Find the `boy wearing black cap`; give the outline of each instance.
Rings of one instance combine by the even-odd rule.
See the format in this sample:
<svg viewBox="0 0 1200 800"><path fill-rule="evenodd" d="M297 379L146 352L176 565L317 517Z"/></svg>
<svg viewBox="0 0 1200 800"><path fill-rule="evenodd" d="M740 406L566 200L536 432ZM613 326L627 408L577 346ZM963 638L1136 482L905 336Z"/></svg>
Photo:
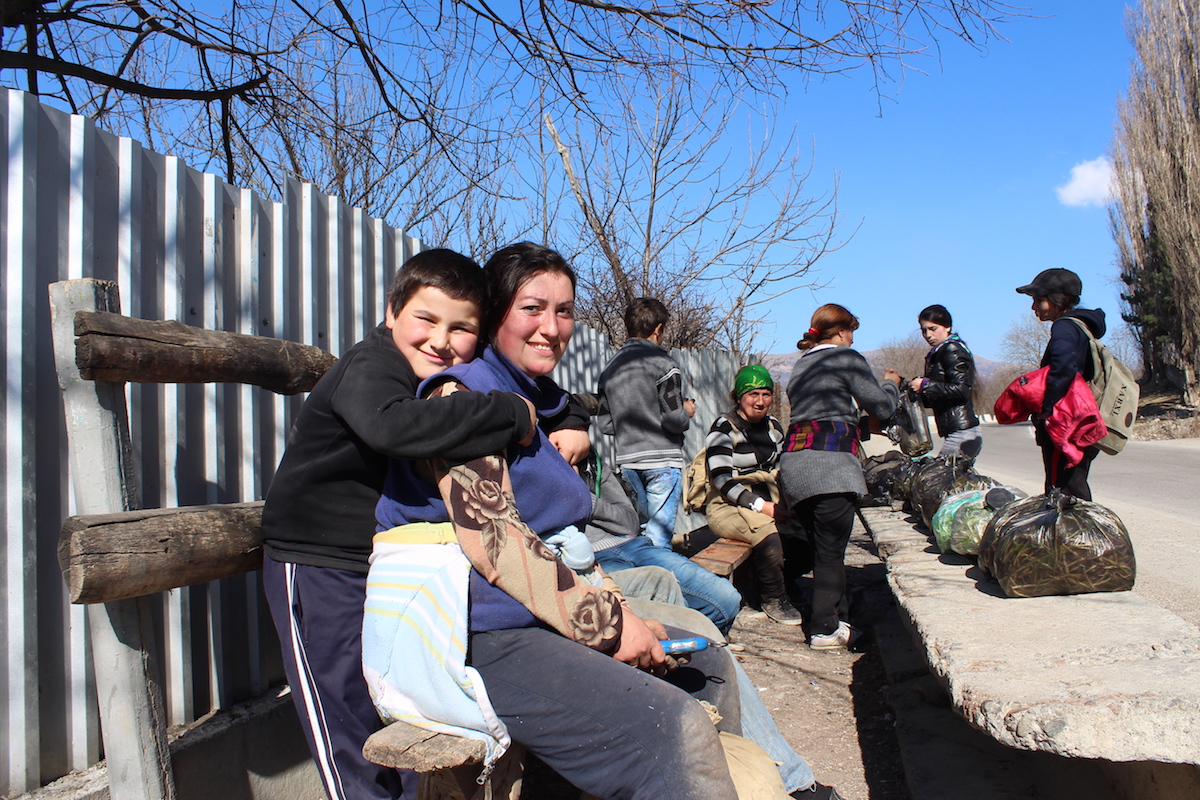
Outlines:
<svg viewBox="0 0 1200 800"><path fill-rule="evenodd" d="M1042 422L1065 395L1077 373L1086 381L1092 379L1094 368L1090 354L1088 337L1079 324L1085 325L1098 340L1106 331L1104 310L1077 308L1083 287L1080 278L1072 270L1053 268L1040 272L1029 285L1018 287L1015 291L1033 297L1032 309L1040 321L1052 323L1051 336L1039 366L1050 366L1041 414L1034 418L1035 438L1042 451L1046 478L1045 491L1057 487L1074 496L1086 500L1092 500L1088 479L1089 467L1099 451L1095 446L1084 447L1082 460L1074 467L1067 467L1064 453L1054 446Z"/></svg>

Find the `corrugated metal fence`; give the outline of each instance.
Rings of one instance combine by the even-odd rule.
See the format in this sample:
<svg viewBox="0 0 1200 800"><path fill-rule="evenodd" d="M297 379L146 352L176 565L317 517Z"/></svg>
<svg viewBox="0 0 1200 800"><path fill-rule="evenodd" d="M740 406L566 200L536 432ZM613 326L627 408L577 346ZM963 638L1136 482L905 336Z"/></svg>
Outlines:
<svg viewBox="0 0 1200 800"><path fill-rule="evenodd" d="M279 204L98 129L87 119L58 112L22 92L0 89L0 138L8 155L0 175L0 276L3 280L4 447L3 660L0 664L0 794L16 794L92 764L102 755L84 613L67 602L55 551L62 520L73 513L61 400L54 369L47 295L49 282L92 276L118 282L124 314L310 343L339 355L378 321L390 277L421 242L307 185L292 183ZM261 499L302 398L283 398L247 386L128 386L128 403L143 508ZM282 678L277 645L256 574L166 593L155 603L161 614L158 636L169 723L186 723L214 709L254 696ZM679 354L693 377L700 410L688 445L695 452L736 367L727 354ZM611 350L597 333L583 329L557 376L571 390L591 390Z"/></svg>

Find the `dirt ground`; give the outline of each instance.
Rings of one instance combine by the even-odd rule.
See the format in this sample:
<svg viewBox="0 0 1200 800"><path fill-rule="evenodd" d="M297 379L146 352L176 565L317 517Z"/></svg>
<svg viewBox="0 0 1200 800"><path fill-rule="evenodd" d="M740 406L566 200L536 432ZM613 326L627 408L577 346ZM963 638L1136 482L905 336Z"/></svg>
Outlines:
<svg viewBox="0 0 1200 800"><path fill-rule="evenodd" d="M887 680L876 642L869 632L874 624L895 610L886 582L885 569L864 529L858 524L846 555L853 625L868 632L855 647L856 652L809 650L800 629L773 624L761 614L740 614L730 638L746 649L736 653L788 742L809 762L819 783L835 786L846 800L905 800L909 797L894 728L894 718L887 701ZM811 576L801 579L795 600L803 613L811 593Z"/></svg>
<svg viewBox="0 0 1200 800"><path fill-rule="evenodd" d="M808 761L819 783L835 786L846 800L908 800L909 796L894 727L895 721L887 701L887 679L877 645L869 633L860 640L854 652L809 650L801 628L773 624L763 614L746 609L738 616L730 640L741 649L734 650L788 742ZM885 568L860 522L848 547L846 560L851 602L851 620L855 626L869 632L875 622L894 612L894 603L886 583ZM579 794L542 766L530 762L522 800L578 800ZM811 575L799 580L792 598L804 613L811 594Z"/></svg>

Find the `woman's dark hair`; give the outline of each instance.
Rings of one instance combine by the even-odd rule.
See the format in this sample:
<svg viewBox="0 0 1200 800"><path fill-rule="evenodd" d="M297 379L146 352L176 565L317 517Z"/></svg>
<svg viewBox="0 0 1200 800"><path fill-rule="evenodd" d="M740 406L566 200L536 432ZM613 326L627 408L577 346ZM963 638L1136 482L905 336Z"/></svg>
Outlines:
<svg viewBox="0 0 1200 800"><path fill-rule="evenodd" d="M1045 295L1046 300L1063 310L1064 312L1077 306L1080 301L1080 296L1067 294L1058 292L1052 292Z"/></svg>
<svg viewBox="0 0 1200 800"><path fill-rule="evenodd" d="M809 329L797 343L797 348L801 350L809 350L820 342L831 338L844 329L857 330L859 326L859 320L844 307L837 304L829 303L820 307L813 313Z"/></svg>
<svg viewBox="0 0 1200 800"><path fill-rule="evenodd" d="M927 307L920 312L918 318L918 322L930 322L948 328L952 328L952 319L950 314L946 308L938 303Z"/></svg>
<svg viewBox="0 0 1200 800"><path fill-rule="evenodd" d="M550 248L529 242L519 242L505 247L493 254L484 266L483 271L486 276L491 305L487 318L486 337L489 342L494 342L495 333L509 310L514 297L524 283L540 274L548 272L562 274L569 278L574 292L577 283L576 276L572 268L558 252Z"/></svg>
<svg viewBox="0 0 1200 800"><path fill-rule="evenodd" d="M449 249L437 248L418 253L410 258L400 267L389 288L387 299L388 308L393 315L397 314L412 297L422 288L429 287L439 289L451 298L476 303L482 318L488 309L488 288L484 273L474 260Z"/></svg>

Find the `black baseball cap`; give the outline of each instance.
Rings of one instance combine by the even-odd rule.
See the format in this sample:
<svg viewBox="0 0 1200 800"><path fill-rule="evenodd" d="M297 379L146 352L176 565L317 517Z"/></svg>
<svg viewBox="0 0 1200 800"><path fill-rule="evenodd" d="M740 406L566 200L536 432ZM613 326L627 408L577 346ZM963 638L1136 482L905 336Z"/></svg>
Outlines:
<svg viewBox="0 0 1200 800"><path fill-rule="evenodd" d="M1082 292L1082 283L1077 274L1070 270L1062 268L1052 268L1043 271L1036 276L1030 284L1019 287L1014 291L1034 297L1044 297L1053 293L1058 293L1078 297Z"/></svg>

